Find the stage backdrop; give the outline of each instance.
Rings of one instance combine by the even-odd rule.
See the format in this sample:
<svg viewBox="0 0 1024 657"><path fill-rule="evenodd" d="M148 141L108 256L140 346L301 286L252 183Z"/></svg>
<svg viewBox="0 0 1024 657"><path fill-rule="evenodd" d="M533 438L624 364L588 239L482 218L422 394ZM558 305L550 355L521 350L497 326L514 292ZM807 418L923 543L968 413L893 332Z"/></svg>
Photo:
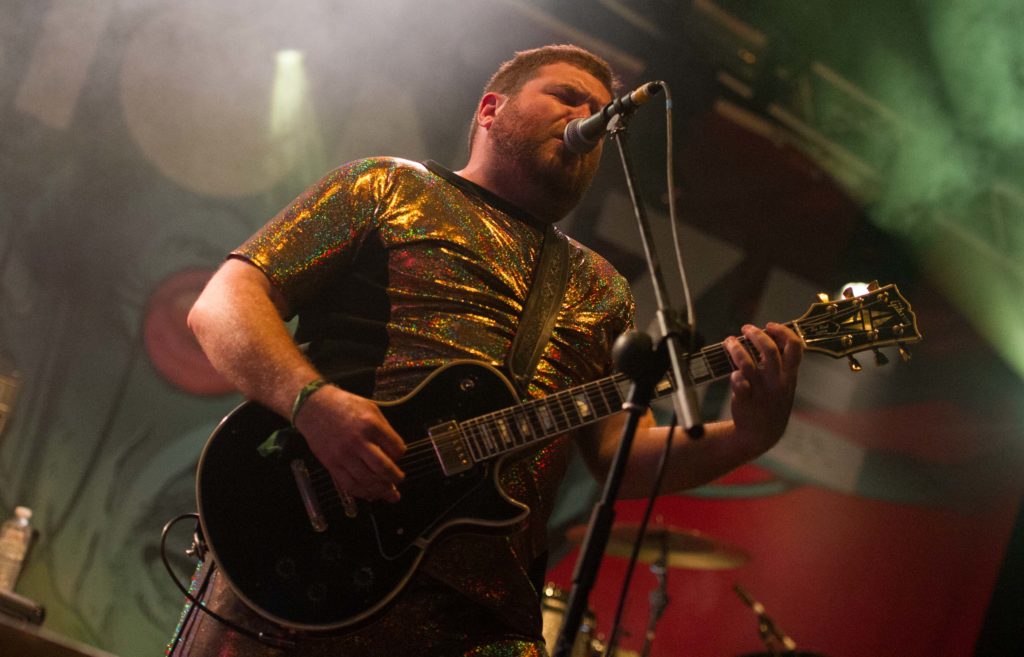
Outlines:
<svg viewBox="0 0 1024 657"><path fill-rule="evenodd" d="M760 651L756 620L731 589L738 582L760 600L800 647L834 657L969 655L978 636L1020 501L1022 321L1019 299L1024 195L1019 188L1019 102L1013 7L983 15L942 5L873 2L744 15L744 7L701 1L633 10L617 2L381 2L373 6L315 0L292 7L270 1L9 2L0 20L0 510L29 505L40 536L18 590L48 607L47 628L122 655L157 654L171 636L182 601L159 559L160 528L167 519L194 509L193 476L198 454L215 423L240 400L205 361L183 323L190 304L225 254L329 167L375 153L435 159L456 169L465 161L465 131L483 81L512 51L552 42L575 41L609 58L627 84L665 78L675 91L677 168L672 192L664 190L662 117L657 102L631 128L645 195L661 244L667 244L666 194L679 196L684 247L701 332L709 343L736 332L743 323L796 319L822 290L833 297L849 281L896 282L913 306L925 337L911 361L878 367L868 353L858 374L841 361L808 354L788 435L762 459L704 488L659 499L656 512L663 524L703 532L749 555L736 570L670 570L669 603L651 654L717 657ZM564 226L581 241L607 255L635 286L643 327L653 315L652 297L615 156L609 153L590 195ZM552 525L552 581L567 588L575 553L563 532L585 519L597 489L576 463ZM633 581L623 648L640 650L653 576L642 569ZM609 557L592 600L599 632L608 633L624 562ZM170 536L171 560L183 580L191 570L188 527ZM708 419L727 414L727 389L714 384L701 392ZM638 520L641 504L622 502L619 520Z"/></svg>

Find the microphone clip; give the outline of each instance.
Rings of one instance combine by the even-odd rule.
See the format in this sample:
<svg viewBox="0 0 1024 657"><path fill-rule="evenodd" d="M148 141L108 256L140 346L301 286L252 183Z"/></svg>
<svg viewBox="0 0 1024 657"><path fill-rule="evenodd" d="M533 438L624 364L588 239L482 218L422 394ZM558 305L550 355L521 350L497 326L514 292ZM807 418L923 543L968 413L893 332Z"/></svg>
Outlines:
<svg viewBox="0 0 1024 657"><path fill-rule="evenodd" d="M663 89L663 83L656 81L643 84L631 92L614 99L597 112L584 119L578 118L567 123L563 136L563 140L569 150L577 154L585 154L597 147L606 131L619 129L623 117L631 113Z"/></svg>

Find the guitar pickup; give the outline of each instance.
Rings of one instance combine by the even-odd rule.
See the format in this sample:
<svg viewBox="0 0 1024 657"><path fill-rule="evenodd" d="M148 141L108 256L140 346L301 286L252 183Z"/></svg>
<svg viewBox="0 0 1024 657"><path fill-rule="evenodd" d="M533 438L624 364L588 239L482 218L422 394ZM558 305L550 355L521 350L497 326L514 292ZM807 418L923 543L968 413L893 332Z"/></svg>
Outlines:
<svg viewBox="0 0 1024 657"><path fill-rule="evenodd" d="M442 470L447 477L470 469L474 464L468 449L459 432L458 425L455 421L450 421L428 429L428 434Z"/></svg>
<svg viewBox="0 0 1024 657"><path fill-rule="evenodd" d="M295 459L289 464L300 496L313 530L318 533L322 533L328 528L326 519L322 511L313 486L309 471L304 461L300 459Z"/></svg>

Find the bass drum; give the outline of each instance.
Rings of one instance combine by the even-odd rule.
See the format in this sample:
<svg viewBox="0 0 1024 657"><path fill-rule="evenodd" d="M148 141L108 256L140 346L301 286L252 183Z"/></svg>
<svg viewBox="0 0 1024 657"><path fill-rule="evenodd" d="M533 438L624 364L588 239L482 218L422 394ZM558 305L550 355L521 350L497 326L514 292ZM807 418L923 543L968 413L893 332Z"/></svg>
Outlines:
<svg viewBox="0 0 1024 657"><path fill-rule="evenodd" d="M549 583L543 591L542 608L543 636L549 656L554 654L557 640L563 626L567 608L567 594L559 588ZM600 657L603 652L603 645L596 637L596 623L594 613L588 609L585 613L569 657Z"/></svg>

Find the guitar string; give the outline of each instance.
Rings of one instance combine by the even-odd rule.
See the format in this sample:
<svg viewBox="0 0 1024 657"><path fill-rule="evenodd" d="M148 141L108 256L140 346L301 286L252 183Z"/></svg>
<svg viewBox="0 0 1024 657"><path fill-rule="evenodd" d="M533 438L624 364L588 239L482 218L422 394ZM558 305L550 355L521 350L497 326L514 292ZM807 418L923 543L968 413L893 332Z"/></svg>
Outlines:
<svg viewBox="0 0 1024 657"><path fill-rule="evenodd" d="M537 408L546 407L550 413L552 402L569 426L556 428L554 432L544 434L539 438L532 436L521 442L504 440L500 446L494 434L513 433L511 428L520 426L515 420L525 421L528 427L531 423L529 419L524 417L527 413L520 409L502 409L463 423L464 429L461 436L470 441L474 439L472 432L476 430L487 432L491 442L477 438L476 449L487 457L491 457L513 448L530 444L538 440L563 432L576 423L569 419L569 413L563 409L563 402L573 405L574 399L567 399L581 393L567 394L561 391L539 401L544 403ZM411 443L406 454L399 462L409 479L415 479L424 474L437 473L441 469L430 443L437 441L446 444L460 441L460 432L456 431L433 438ZM729 354L720 343L701 351L700 355L714 370L723 370L722 364L728 364L730 372L733 368ZM589 386L595 389L583 392L601 392L603 397L605 389L614 388L617 394L617 385L623 380L620 376L610 378ZM743 346L749 349L754 348L742 335L739 339ZM835 322L837 317L825 317L820 323ZM599 417L612 413L609 407ZM804 325L813 326L814 322L808 321ZM414 449L422 445L422 449ZM329 479L325 470L324 475Z"/></svg>
<svg viewBox="0 0 1024 657"><path fill-rule="evenodd" d="M563 391L548 397L528 403L523 407L514 407L492 412L463 423L463 431L452 431L408 444L406 453L398 463L406 474L406 481L414 480L425 474L436 474L442 470L433 448L434 441L440 442L442 448L450 444L476 440L477 451L485 458L494 456L503 451L526 445L559 435L581 423L574 422L564 407L565 403L573 403ZM524 432L514 430L522 426L515 420L521 420L535 432L534 425L529 416L531 412L546 405L554 424L553 429L519 441L505 441L499 446L495 437L500 422L511 434ZM603 401L602 417L616 411L615 405L622 403L617 384L623 377L614 376L585 386L591 395L600 394ZM313 475L318 492L323 493L334 485L325 469ZM484 445L475 432L490 431L497 451L489 445ZM609 397L616 399L616 404L607 401Z"/></svg>
<svg viewBox="0 0 1024 657"><path fill-rule="evenodd" d="M406 474L406 481L414 480L425 474L435 474L442 470L432 446L435 440L445 444L460 442L460 435L468 442L474 442L477 451L485 458L562 433L581 423L573 421L565 407L575 408L577 394L588 394L587 402L594 404L589 396L599 392L604 406L595 420L618 411L608 400L609 395L621 405L621 395L618 387L626 378L620 374L582 386L582 391L560 391L540 400L535 400L522 408L501 409L464 422L462 432L456 431L408 444L407 451L398 464ZM503 440L499 446L497 435L505 432L522 434L518 420L524 421L531 431L535 431L531 417L539 414L538 409L544 409L554 430L528 436L523 441ZM316 480L318 492L323 493L334 486L327 470L322 470ZM706 351L722 350L720 345L709 347ZM476 434L487 432L492 442ZM708 354L701 353L706 359Z"/></svg>
<svg viewBox="0 0 1024 657"><path fill-rule="evenodd" d="M570 426L558 427L554 432L545 434L540 437L529 437L522 442L502 440L500 446L494 434L513 433L509 427L520 427L514 420L523 420L529 425L529 419L515 416L527 414L521 409L502 409L463 423L466 430L462 434L468 440L473 440L471 433L474 429L487 432L491 441L477 439L477 451L483 453L486 458L563 432L576 423L569 419L569 413L562 408L563 401L573 406L574 399L567 399L582 393L566 394L565 390L540 400L550 413L552 403L556 401L555 406ZM409 477L416 478L421 474L440 471L440 465L435 454L428 444L425 449L412 449L420 443L430 443L436 440L446 443L459 442L460 432L452 432L438 437L410 444L405 456L399 462ZM727 350L719 343L703 350L698 354L715 370L723 370L722 364L728 364L730 372L734 368ZM594 389L588 392L604 392L603 388L616 387L623 379L619 377L610 377L596 385L590 384ZM802 323L809 327L838 321L845 313L824 317L816 322L811 319ZM742 335L739 342L749 350L755 348ZM598 417L612 413L609 409ZM866 304L861 308L870 308L871 304Z"/></svg>
<svg viewBox="0 0 1024 657"><path fill-rule="evenodd" d="M522 425L508 420L524 420L528 427L532 424L527 416L532 408L512 408L495 411L461 423L468 431L455 431L409 443L406 454L398 461L406 473L406 480L433 471L442 471L433 448L433 442L455 443L460 441L460 434L470 442L474 436L467 435L469 430L476 429L488 432L492 442L478 439L476 448L486 459L512 449L555 436L581 424L584 419L581 415L579 424L569 419L569 412L562 407L563 402L574 408L577 395L588 392L577 387L576 392L560 391L542 399L528 402L527 407L545 408L550 414L553 402L568 425L537 437L529 437L524 441L502 440L500 445L494 433L513 433L513 429ZM723 343L717 343L701 350L698 354L715 371L710 378L717 378L717 373L727 365L730 372L735 369ZM877 300L854 309L807 320L789 322L789 326L800 324L810 328L831 323L841 322L843 318L879 304ZM618 386L626 377L614 375L598 382L584 384L581 388L593 388L590 392L599 392L605 397L605 390L619 393ZM745 337L739 336L739 341L746 349L757 349ZM333 486L328 473L324 468L319 474ZM609 407L598 419L614 412Z"/></svg>
<svg viewBox="0 0 1024 657"><path fill-rule="evenodd" d="M441 442L443 447L450 443L461 442L460 435L473 441L473 432L478 430L498 432L500 423L517 428L522 426L514 420L521 419L533 430L533 425L528 416L534 405L539 407L557 402L560 413L550 413L555 425L553 429L540 435L517 442L502 441L495 452L484 454L484 459L506 450L528 445L555 436L581 424L572 420L562 404L568 396L563 391L539 400L534 400L521 407L513 407L488 413L463 423L464 431L451 431L438 436L408 443L405 455L397 462L406 474L406 481L428 471L439 471L440 467L433 446L435 441ZM601 417L617 412L607 400L611 393L621 402L617 384L622 377L614 376L588 385L591 394L600 393L604 401ZM321 474L325 480L330 478L325 469ZM478 452L484 450L478 442ZM495 451L488 445L486 450ZM311 475L315 480L322 478Z"/></svg>
<svg viewBox="0 0 1024 657"><path fill-rule="evenodd" d="M419 465L416 461L426 459L430 470L440 471L440 465L437 461L429 443L439 439L448 442L460 440L460 433L456 431L436 437L412 442L409 446L406 457L416 456L411 452L423 452L423 455L409 460L408 465L414 464ZM730 372L735 368L727 351L720 343L701 351L699 355L713 369L721 371L723 364L727 365ZM851 314L849 310L830 317L826 316L819 320L807 320L801 323L811 328L817 325L840 322L842 317ZM604 389L609 386L618 393L618 385L623 379L619 377L610 377L596 386L592 386L594 391L604 393ZM551 396L556 399L544 398L544 404L537 407L550 406L550 401L558 401L556 408L561 411L563 418L568 419L568 414L562 407L562 402L567 401L572 405L572 400L563 399L569 396L564 394L559 397L555 397L561 393ZM516 414L515 409L504 409L486 415L496 417L500 423ZM328 501L331 507L341 505L340 499L331 482L329 493L333 492L334 496L329 496ZM500 425L491 423L483 419L478 419L475 424L492 430ZM741 344L756 356L756 348L741 336L739 339ZM855 309L853 313L860 312L877 304L869 303ZM319 472L329 480L329 474L321 467ZM794 321L788 324L793 326L801 322ZM466 421L467 427L475 422ZM405 456L400 463L406 464ZM539 439L532 441L528 440L524 445ZM476 448L481 449L479 443ZM550 412L552 408L546 408ZM715 378L714 373L711 378Z"/></svg>

